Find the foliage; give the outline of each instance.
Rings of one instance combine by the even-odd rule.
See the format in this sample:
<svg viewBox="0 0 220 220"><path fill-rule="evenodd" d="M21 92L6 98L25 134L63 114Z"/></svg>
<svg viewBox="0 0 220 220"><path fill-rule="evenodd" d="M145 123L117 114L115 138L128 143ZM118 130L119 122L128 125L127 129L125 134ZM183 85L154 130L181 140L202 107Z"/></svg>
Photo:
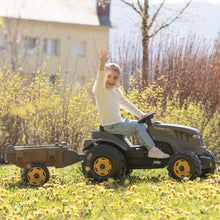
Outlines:
<svg viewBox="0 0 220 220"><path fill-rule="evenodd" d="M0 70L0 100L1 104L0 109L0 121L1 125L0 132L0 145L3 147L6 143L10 143L14 145L30 145L53 144L56 142L66 141L70 148L78 149L82 144L83 139L88 138L91 130L97 127L97 117L95 104L93 99L88 90L90 86L86 87L76 83L73 81L74 85L68 86L62 81L58 80L53 85L48 79L47 75L44 73L38 72L31 84L26 85L25 80L20 73L15 74L10 72L6 69Z"/></svg>
<svg viewBox="0 0 220 220"><path fill-rule="evenodd" d="M25 80L20 73L14 74L9 71L6 68L0 71L0 100L1 104L0 109L0 144L2 151L5 143L10 143L13 145L31 145L52 144L63 141L67 142L69 148L75 149L81 152L83 144L83 140L90 137L91 131L98 128L99 121L93 95L90 94L91 84L84 86L78 84L73 80L72 84L69 86L62 80L58 78L54 84L48 81L47 74L38 72L32 83L27 85ZM130 91L126 94L127 98L139 108L145 112L156 111L156 115L155 120L159 120L166 123L180 124L194 127L200 130L203 137L204 144L215 156L218 163L220 159L220 148L219 131L220 118L218 112L213 113L215 114L208 113L202 102L193 101L190 96L183 104L178 91L173 90L171 97L164 97L164 89L159 86L155 82L144 90L140 91L136 88L136 80L134 76L131 80L131 86ZM122 111L123 117L132 118L128 113Z"/></svg>
<svg viewBox="0 0 220 220"><path fill-rule="evenodd" d="M220 215L220 173L220 169L213 175L205 179L197 178L194 182L186 179L182 182L175 181L168 176L166 169L152 170L136 170L129 176L119 183L112 180L98 184L87 182L82 175L80 163L72 166L60 169L50 168L51 177L48 183L41 187L33 187L23 184L19 175L19 168L12 165L0 167L0 191L1 195L0 202L0 219L25 219L29 220L46 219L106 219L122 219L124 220L141 219L219 219Z"/></svg>
<svg viewBox="0 0 220 220"><path fill-rule="evenodd" d="M181 105L185 105L186 100L195 101L198 103L202 102L206 111L212 114L220 110L220 92L220 69L218 48L215 48L208 43L205 39L200 38L195 35L190 34L186 37L168 36L161 35L160 38L154 41L150 41L149 54L149 65L148 69L149 73L149 81L151 86L154 82L155 87L161 87L163 90L162 96L164 97L163 102L164 107L165 109L167 99L173 99L173 95L178 95L179 100ZM143 88L141 83L142 79L142 71L140 71L142 61L140 55L140 43L134 42L136 31L131 41L125 41L129 36L125 35L123 39L119 39L119 42L114 43L120 46L111 52L114 56L112 60L120 65L122 69L121 83L127 93L133 86L140 91ZM131 84L129 75L136 79L136 83Z"/></svg>

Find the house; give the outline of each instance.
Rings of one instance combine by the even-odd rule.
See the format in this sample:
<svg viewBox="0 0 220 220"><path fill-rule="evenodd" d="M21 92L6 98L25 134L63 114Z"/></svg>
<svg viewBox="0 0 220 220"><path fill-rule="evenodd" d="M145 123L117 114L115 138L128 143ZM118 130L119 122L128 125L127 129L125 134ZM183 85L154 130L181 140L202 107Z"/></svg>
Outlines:
<svg viewBox="0 0 220 220"><path fill-rule="evenodd" d="M80 82L85 82L95 76L97 68L97 50L108 45L109 30L111 23L109 18L110 4L109 0L53 0L0 0L0 68L6 65L14 71L21 67L28 78L39 70L51 74L51 79L58 72L69 81L74 77Z"/></svg>

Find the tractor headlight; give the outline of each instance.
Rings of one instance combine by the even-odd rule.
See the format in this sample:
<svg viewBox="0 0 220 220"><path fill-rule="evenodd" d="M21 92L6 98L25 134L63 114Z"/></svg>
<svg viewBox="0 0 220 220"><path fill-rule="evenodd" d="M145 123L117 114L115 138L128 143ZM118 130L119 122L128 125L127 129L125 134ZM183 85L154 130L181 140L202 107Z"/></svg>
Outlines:
<svg viewBox="0 0 220 220"><path fill-rule="evenodd" d="M191 137L194 139L199 139L200 138L199 135L195 134Z"/></svg>
<svg viewBox="0 0 220 220"><path fill-rule="evenodd" d="M197 141L195 140L199 141L200 145L204 145L203 144L202 138L200 134L196 134L192 135L193 140L194 140Z"/></svg>

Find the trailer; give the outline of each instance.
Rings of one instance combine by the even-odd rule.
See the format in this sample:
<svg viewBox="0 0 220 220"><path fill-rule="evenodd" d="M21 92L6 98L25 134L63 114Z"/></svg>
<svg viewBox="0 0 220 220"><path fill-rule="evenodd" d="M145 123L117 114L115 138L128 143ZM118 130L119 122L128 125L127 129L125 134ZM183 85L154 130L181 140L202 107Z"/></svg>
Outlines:
<svg viewBox="0 0 220 220"><path fill-rule="evenodd" d="M61 144L56 143L55 145L50 145L28 146L14 146L10 144L7 144L4 149L4 159L6 163L11 163L21 168L21 176L24 181L29 184L34 185L41 185L47 182L50 176L49 171L47 167L52 166L58 168L62 168L73 164L83 160L84 155L80 154L73 150L67 148L67 144L65 142L61 142Z"/></svg>

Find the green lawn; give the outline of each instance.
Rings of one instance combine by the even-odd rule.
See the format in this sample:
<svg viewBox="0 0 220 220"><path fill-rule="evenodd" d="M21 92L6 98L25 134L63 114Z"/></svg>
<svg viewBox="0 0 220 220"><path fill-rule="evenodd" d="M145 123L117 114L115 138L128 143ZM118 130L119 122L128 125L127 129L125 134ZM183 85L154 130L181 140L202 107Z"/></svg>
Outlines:
<svg viewBox="0 0 220 220"><path fill-rule="evenodd" d="M220 218L220 167L216 171L215 175L210 176L206 179L197 179L193 181L186 179L182 182L178 182L169 177L166 169L150 170L135 170L124 180L118 183L111 181L98 184L91 182L86 182L82 174L80 163L75 165L61 169L49 168L50 174L50 181L41 187L35 187L27 186L21 181L19 168L13 165L5 166L0 166L0 195L0 219L96 219L155 219L202 219L206 220L211 219L215 220Z"/></svg>

